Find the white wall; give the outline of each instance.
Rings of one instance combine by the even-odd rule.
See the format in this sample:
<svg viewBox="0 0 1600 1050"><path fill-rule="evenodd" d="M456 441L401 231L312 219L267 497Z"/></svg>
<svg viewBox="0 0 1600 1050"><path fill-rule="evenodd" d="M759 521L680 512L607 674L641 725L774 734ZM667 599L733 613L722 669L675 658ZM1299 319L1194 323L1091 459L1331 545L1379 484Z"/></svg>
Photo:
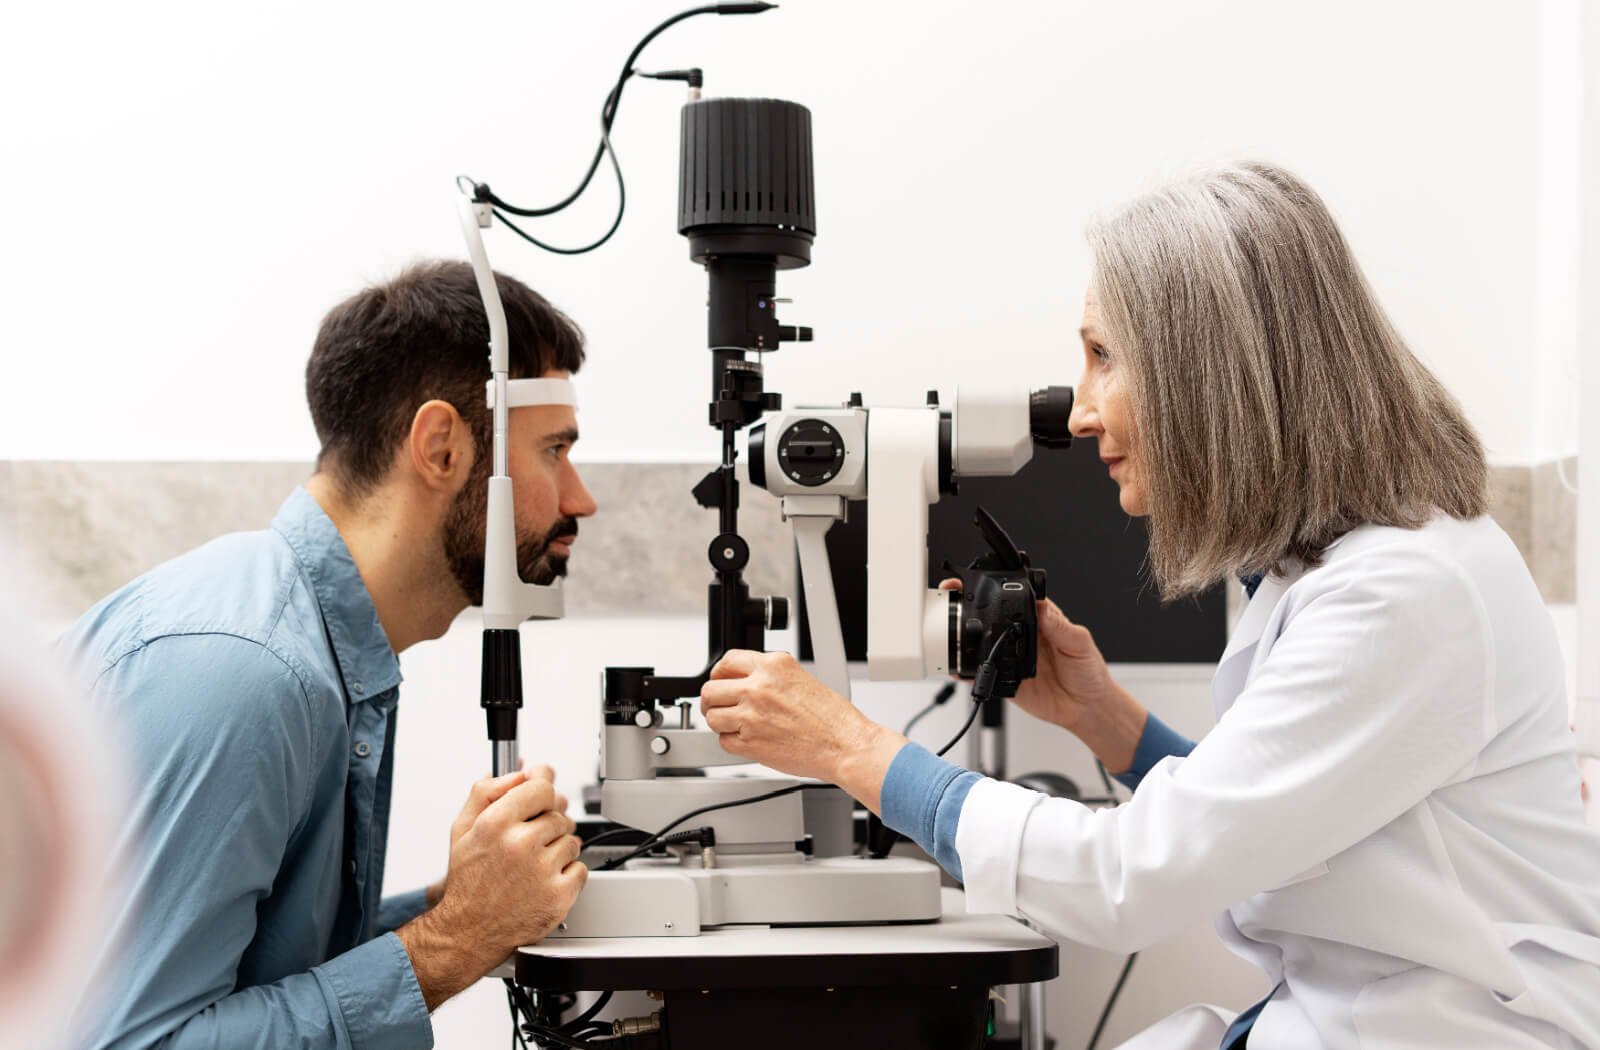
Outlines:
<svg viewBox="0 0 1600 1050"><path fill-rule="evenodd" d="M771 386L797 399L914 398L972 375L975 362L1015 382L1071 381L1078 371L1070 334L1086 275L1079 230L1091 213L1202 161L1246 155L1278 159L1305 174L1329 199L1398 324L1463 401L1499 461L1539 459L1576 444L1569 366L1576 290L1562 276L1576 194L1565 166L1575 141L1573 0L1357 0L1336 5L1237 0L1226 4L793 0L760 17L692 19L646 51L645 68L704 65L710 91L790 97L815 111L819 226L814 267L782 279L792 320L816 325L820 341L776 355ZM231 5L170 0L133 4L30 4L10 14L0 57L8 163L0 174L10 222L0 273L9 406L0 417L0 458L307 459L315 450L300 391L304 358L320 315L339 297L419 256L460 254L452 177L468 171L521 203L542 203L570 188L594 141L597 108L628 47L680 0L616 0L603 6L478 0ZM560 260L497 234L491 256L571 311L592 335L583 453L590 460L707 459L715 445L704 423L703 280L674 229L678 86L633 82L614 133L629 181L630 212L616 240L596 256ZM549 225L549 236L570 244L604 227L612 200L607 186L576 215ZM88 377L74 407L60 397L72 375Z"/></svg>

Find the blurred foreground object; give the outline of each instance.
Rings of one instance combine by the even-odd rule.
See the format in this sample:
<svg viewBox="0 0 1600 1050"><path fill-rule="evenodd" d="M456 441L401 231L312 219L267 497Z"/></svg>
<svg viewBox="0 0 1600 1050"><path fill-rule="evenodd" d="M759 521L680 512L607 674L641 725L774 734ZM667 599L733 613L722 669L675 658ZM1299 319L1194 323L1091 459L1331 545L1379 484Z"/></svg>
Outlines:
<svg viewBox="0 0 1600 1050"><path fill-rule="evenodd" d="M92 1021L93 994L84 994L91 973L109 951L105 932L115 899L115 880L110 861L117 839L125 792L122 764L113 753L111 733L91 720L88 703L30 615L29 588L9 552L0 551L0 579L11 581L0 600L0 754L0 1047L65 1047L71 1024Z"/></svg>

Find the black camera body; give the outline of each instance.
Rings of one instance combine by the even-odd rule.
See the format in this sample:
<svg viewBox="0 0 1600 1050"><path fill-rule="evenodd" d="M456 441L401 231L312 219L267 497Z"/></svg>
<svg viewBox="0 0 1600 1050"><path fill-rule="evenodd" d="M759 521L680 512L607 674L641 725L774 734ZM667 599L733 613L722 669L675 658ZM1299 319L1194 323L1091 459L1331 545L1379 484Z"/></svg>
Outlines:
<svg viewBox="0 0 1600 1050"><path fill-rule="evenodd" d="M949 670L959 677L974 681L974 699L1014 696L1022 682L1034 676L1037 670L1037 602L1046 598L1046 571L1031 567L1026 551L1019 550L991 515L980 506L974 520L991 549L962 570L945 567L961 580L961 591L952 593L949 605Z"/></svg>

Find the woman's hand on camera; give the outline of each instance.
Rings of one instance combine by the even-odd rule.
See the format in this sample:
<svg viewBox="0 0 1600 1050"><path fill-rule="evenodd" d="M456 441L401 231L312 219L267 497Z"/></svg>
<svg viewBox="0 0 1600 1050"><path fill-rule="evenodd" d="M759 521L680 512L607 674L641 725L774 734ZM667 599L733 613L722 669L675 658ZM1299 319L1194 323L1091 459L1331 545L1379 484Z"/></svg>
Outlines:
<svg viewBox="0 0 1600 1050"><path fill-rule="evenodd" d="M1022 683L1013 702L1032 715L1065 728L1085 742L1111 773L1120 773L1130 768L1146 719L1146 710L1115 682L1088 629L1070 621L1053 601L1038 602L1038 655L1036 676Z"/></svg>
<svg viewBox="0 0 1600 1050"><path fill-rule="evenodd" d="M1053 601L1044 600L1037 603L1038 624L1037 669L1035 676L1023 682L1012 701L1026 712L1042 720L1063 727L1083 740L1112 773L1128 770L1145 724L1146 710L1112 679L1105 661L1087 629L1070 621ZM960 580L948 579L939 585L945 590L960 590Z"/></svg>

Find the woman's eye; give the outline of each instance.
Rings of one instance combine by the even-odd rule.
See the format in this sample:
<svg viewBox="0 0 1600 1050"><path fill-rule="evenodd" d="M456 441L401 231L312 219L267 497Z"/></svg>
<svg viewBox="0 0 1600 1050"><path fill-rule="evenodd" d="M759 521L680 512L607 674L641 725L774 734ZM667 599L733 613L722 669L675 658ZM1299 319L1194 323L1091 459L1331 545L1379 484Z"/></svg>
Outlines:
<svg viewBox="0 0 1600 1050"><path fill-rule="evenodd" d="M1101 364L1108 363L1110 359L1110 355L1106 352L1104 348L1097 346L1091 346L1090 350Z"/></svg>

